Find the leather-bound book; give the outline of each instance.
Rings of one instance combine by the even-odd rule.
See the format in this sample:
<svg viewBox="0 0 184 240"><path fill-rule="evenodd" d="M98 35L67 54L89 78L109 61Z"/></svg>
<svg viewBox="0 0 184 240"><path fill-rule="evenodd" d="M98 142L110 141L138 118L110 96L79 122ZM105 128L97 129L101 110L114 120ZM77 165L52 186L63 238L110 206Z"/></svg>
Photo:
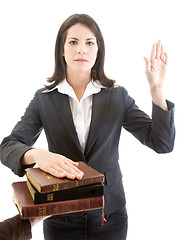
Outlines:
<svg viewBox="0 0 184 240"><path fill-rule="evenodd" d="M22 219L24 219L42 216L48 216L62 214L78 212L90 210L95 209L99 209L103 208L104 204L103 196L89 198L79 199L64 201L46 203L38 204L34 204L34 203L27 187L26 182L27 181L22 181L24 182L16 182L12 183L12 186L14 191L14 195L13 200L19 211L19 213Z"/></svg>
<svg viewBox="0 0 184 240"><path fill-rule="evenodd" d="M27 186L30 193L32 197L34 204L45 203L49 202L64 201L69 200L86 198L93 197L102 196L103 194L103 184L101 183L74 188L70 189L66 189L58 191L51 192L45 193L39 193L35 187L27 180Z"/></svg>
<svg viewBox="0 0 184 240"><path fill-rule="evenodd" d="M84 177L80 180L75 179L73 180L65 178L58 178L53 176L48 173L45 172L38 168L30 168L26 169L26 174L28 179L31 183L38 191L38 192L43 193L57 191L65 189L73 188L78 187L95 184L98 183L103 183L104 181L104 175L92 168L85 163L81 161L80 160L78 167L80 170L84 172Z"/></svg>

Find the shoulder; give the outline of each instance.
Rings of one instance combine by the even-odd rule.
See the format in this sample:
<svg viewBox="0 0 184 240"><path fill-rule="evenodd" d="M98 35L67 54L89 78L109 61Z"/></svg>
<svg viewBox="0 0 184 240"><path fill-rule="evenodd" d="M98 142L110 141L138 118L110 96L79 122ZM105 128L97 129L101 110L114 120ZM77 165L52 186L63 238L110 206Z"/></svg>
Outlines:
<svg viewBox="0 0 184 240"><path fill-rule="evenodd" d="M46 90L45 88L42 88L38 89L35 93L35 97L41 98L45 98L46 96L46 98L50 96L54 95L58 93L58 90L56 89L50 90Z"/></svg>
<svg viewBox="0 0 184 240"><path fill-rule="evenodd" d="M110 97L114 97L117 98L122 97L120 98L124 97L123 98L128 95L128 91L124 87L119 85L115 85L113 88L109 89L104 89L105 92L110 94Z"/></svg>
<svg viewBox="0 0 184 240"><path fill-rule="evenodd" d="M128 92L124 87L117 85L116 86L110 89L105 88L101 90L100 95L99 101L104 98L109 100L108 101L109 107L111 107L115 109L125 109L127 104L127 99L129 98L128 93Z"/></svg>
<svg viewBox="0 0 184 240"><path fill-rule="evenodd" d="M51 91L53 92L47 92L46 93L45 88L41 88L39 89L34 93L29 105L29 107L31 107L35 109L40 109L40 107L44 107L45 106L54 100L52 100L52 98L53 94L57 94L59 92L56 90Z"/></svg>
<svg viewBox="0 0 184 240"><path fill-rule="evenodd" d="M120 109L124 109L124 110L135 104L135 100L130 96L126 88L122 86L116 85L115 87L109 90L109 102L113 105L111 106L115 106ZM107 89L106 91L108 91Z"/></svg>

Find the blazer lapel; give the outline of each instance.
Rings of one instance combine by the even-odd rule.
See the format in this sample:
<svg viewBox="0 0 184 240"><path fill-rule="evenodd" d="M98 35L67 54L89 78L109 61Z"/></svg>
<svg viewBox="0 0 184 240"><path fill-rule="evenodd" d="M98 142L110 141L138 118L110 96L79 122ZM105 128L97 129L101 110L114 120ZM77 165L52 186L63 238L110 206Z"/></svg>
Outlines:
<svg viewBox="0 0 184 240"><path fill-rule="evenodd" d="M108 106L109 96L110 92L104 89L102 89L100 93L96 94L93 95L92 113L91 120L90 128L86 146L84 155L85 155L86 158L94 144L100 133L102 126L103 128L104 119L105 121Z"/></svg>
<svg viewBox="0 0 184 240"><path fill-rule="evenodd" d="M76 130L74 124L71 110L68 96L64 94L62 94L57 91L53 94L53 96L57 110L58 110L59 114L60 117L65 126L66 130L66 132L67 130L72 141L74 141L76 146L80 152L82 152L80 144Z"/></svg>
<svg viewBox="0 0 184 240"><path fill-rule="evenodd" d="M74 143L84 161L92 148L95 142L99 135L105 119L108 107L109 96L110 92L104 89L102 89L100 93L96 94L93 95L92 113L91 120L90 128L88 137L84 154L83 154L78 137L74 124L68 96L64 94L62 94L57 91L53 94L53 99L55 103L57 109L59 113L59 115L69 134L69 136Z"/></svg>

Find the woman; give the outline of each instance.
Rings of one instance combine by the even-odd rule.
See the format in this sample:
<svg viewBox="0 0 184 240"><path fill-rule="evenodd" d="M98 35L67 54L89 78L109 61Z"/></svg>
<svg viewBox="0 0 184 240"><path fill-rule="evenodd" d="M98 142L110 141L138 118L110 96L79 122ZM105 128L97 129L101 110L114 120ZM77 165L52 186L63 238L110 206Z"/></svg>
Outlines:
<svg viewBox="0 0 184 240"><path fill-rule="evenodd" d="M127 222L126 203L121 172L118 161L118 146L122 126L133 134L139 141L159 153L166 153L173 150L175 130L173 118L174 110L174 104L164 99L163 92L163 86L168 58L160 41L152 47L150 61L145 57L146 73L150 87L153 104L152 119L138 108L134 101L123 87L115 86L115 82L107 77L104 72L104 63L105 51L103 37L99 28L95 21L87 15L74 14L64 21L58 33L55 50L55 70L53 76L48 79L49 85L44 89L37 91L20 122L17 123L10 136L4 139L1 145L1 162L11 168L16 175L23 176L25 168L32 167L36 163L43 170L57 177L64 177L81 179L84 175L77 167L77 161L83 161L105 175L105 184L104 188L105 204L104 212L107 221L101 227L101 214L98 210L52 217L44 221L44 231L45 239L81 239L125 240L127 233ZM31 148L44 128L48 143L49 151Z"/></svg>

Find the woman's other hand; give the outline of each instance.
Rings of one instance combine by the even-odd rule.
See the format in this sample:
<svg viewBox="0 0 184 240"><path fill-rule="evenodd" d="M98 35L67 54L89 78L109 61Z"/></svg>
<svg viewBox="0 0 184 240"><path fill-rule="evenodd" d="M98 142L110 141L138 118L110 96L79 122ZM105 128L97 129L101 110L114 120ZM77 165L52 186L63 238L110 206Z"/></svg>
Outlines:
<svg viewBox="0 0 184 240"><path fill-rule="evenodd" d="M71 160L59 154L54 153L41 149L32 149L28 151L27 151L22 158L22 164L25 165L36 163L40 169L51 174L52 175L59 178L63 178L65 177L70 179L74 179L76 178L80 180L83 176L84 174L81 170L77 169L78 163Z"/></svg>
<svg viewBox="0 0 184 240"><path fill-rule="evenodd" d="M147 78L151 88L157 87L162 88L164 83L167 66L168 60L168 56L166 52L164 52L163 47L163 46L160 40L159 40L157 44L153 44L151 52L150 60L146 58L145 57L146 70L145 70Z"/></svg>
<svg viewBox="0 0 184 240"><path fill-rule="evenodd" d="M145 72L150 86L150 90L152 98L152 100L156 105L160 106L163 110L167 111L168 109L167 104L164 97L163 91L163 87L165 79L165 77L168 61L168 56L166 52L164 52L163 47L160 40L159 40L157 44L153 44L151 52L150 60L146 58L144 58L145 60L146 68Z"/></svg>

